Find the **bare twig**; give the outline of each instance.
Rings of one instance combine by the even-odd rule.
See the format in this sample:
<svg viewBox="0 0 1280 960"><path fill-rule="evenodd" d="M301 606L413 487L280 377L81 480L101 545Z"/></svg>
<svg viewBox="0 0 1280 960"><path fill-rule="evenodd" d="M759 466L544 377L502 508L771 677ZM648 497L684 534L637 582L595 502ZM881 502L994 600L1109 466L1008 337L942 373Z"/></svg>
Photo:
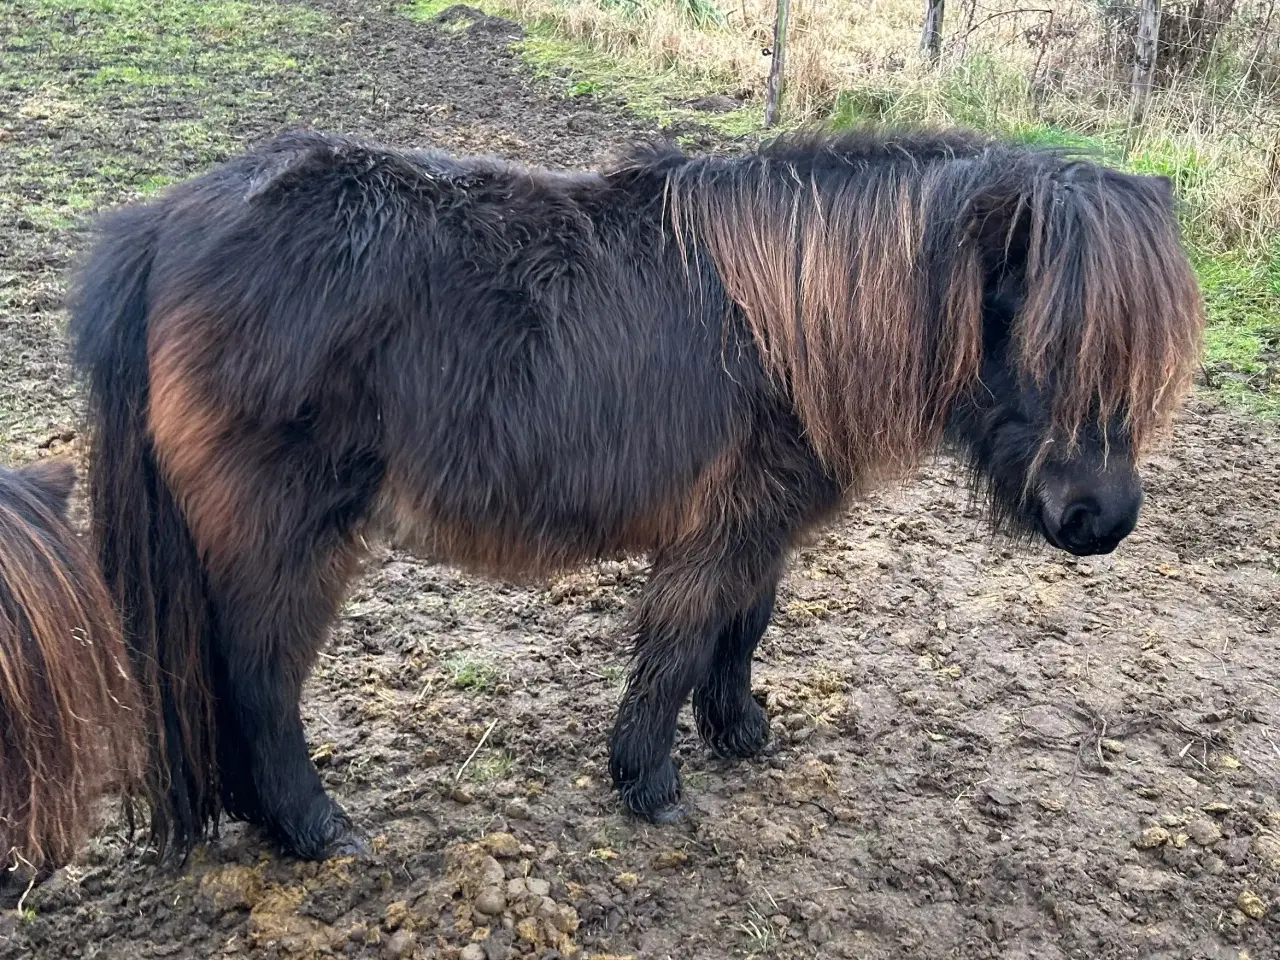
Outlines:
<svg viewBox="0 0 1280 960"><path fill-rule="evenodd" d="M35 887L37 873L33 864L24 857L15 848L9 851L14 860L13 865L8 868L10 872L15 872L20 865L24 865L30 870L31 875L27 886L17 903L16 909L19 916L23 913L26 899Z"/></svg>
<svg viewBox="0 0 1280 960"><path fill-rule="evenodd" d="M455 777L455 783L460 782L465 771L485 744L498 723L498 719L496 717L490 724L484 733L474 749L467 759L459 769Z"/></svg>
<svg viewBox="0 0 1280 960"><path fill-rule="evenodd" d="M1055 11L1045 8L1019 8L991 14L969 27L955 42L961 42L965 40L972 34L990 22L1006 17L1024 14L1039 14L1049 16L1051 24Z"/></svg>

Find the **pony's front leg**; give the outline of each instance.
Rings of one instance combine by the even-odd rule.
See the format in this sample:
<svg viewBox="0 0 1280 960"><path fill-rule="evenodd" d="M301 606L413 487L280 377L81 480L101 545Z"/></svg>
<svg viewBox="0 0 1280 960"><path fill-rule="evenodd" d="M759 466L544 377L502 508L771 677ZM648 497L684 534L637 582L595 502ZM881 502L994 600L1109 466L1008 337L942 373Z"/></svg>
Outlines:
<svg viewBox="0 0 1280 960"><path fill-rule="evenodd" d="M759 598L743 612L733 617L717 638L714 658L705 677L694 692L693 705L699 734L712 751L727 759L743 759L757 756L769 742L769 727L766 712L754 698L751 689L751 666L754 653L770 621L775 604L776 588L772 583Z"/></svg>
<svg viewBox="0 0 1280 960"><path fill-rule="evenodd" d="M694 686L704 677L715 649L715 631L705 626L655 624L637 637L636 661L619 710L611 741L610 770L624 805L633 813L657 823L666 823L681 819L681 780L671 756L679 712Z"/></svg>
<svg viewBox="0 0 1280 960"><path fill-rule="evenodd" d="M785 556L798 535L838 507L843 489L825 471L790 419L779 414L732 459L723 457L703 489L704 501L689 513L698 521L655 555L652 576L639 601L636 620L636 658L611 739L610 771L628 810L658 823L680 819L680 780L671 756L679 711L692 691L700 730L715 750L735 756L750 756L764 747L768 734L766 716L750 692L750 660L770 618Z"/></svg>
<svg viewBox="0 0 1280 960"><path fill-rule="evenodd" d="M751 708L742 697L749 699L749 659L768 619L781 553L780 548L763 555L745 548L709 551L699 558L684 556L679 563L659 564L640 601L635 661L620 708L611 741L610 771L626 808L637 815L657 823L674 822L682 817L680 777L671 756L679 712L693 689L723 691L698 698L727 736L741 741L740 752L746 753L758 737Z"/></svg>

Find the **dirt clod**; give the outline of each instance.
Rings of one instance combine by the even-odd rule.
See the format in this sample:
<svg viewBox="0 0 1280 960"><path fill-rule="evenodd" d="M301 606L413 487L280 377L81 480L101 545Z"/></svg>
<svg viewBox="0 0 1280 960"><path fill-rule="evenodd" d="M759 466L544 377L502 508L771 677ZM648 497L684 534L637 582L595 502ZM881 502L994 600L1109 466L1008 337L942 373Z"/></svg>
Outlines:
<svg viewBox="0 0 1280 960"><path fill-rule="evenodd" d="M651 863L654 869L659 870L675 869L687 863L689 855L683 851L673 849L660 852L653 857Z"/></svg>
<svg viewBox="0 0 1280 960"><path fill-rule="evenodd" d="M390 937L383 948L383 955L389 960L404 960L412 955L416 946L416 937L414 933L408 930L400 930Z"/></svg>
<svg viewBox="0 0 1280 960"><path fill-rule="evenodd" d="M508 833L492 833L483 838L482 845L494 856L500 859L508 859L518 857L522 851L519 841L512 835Z"/></svg>
<svg viewBox="0 0 1280 960"><path fill-rule="evenodd" d="M640 880L637 874L630 872L624 872L615 876L613 882L619 889L627 893L634 891L639 884Z"/></svg>
<svg viewBox="0 0 1280 960"><path fill-rule="evenodd" d="M504 812L505 816L512 820L521 821L530 819L531 813L530 808L528 803L522 800L511 800L504 808Z"/></svg>
<svg viewBox="0 0 1280 960"><path fill-rule="evenodd" d="M1143 830L1134 844L1139 849L1147 850L1158 847L1170 842L1172 838L1170 832L1163 827L1154 826Z"/></svg>
<svg viewBox="0 0 1280 960"><path fill-rule="evenodd" d="M248 867L230 864L208 873L200 881L199 896L209 908L218 913L234 910L250 910L262 896L264 885L259 871Z"/></svg>
<svg viewBox="0 0 1280 960"><path fill-rule="evenodd" d="M507 897L498 886L484 888L475 900L475 909L479 912L491 916L500 916L507 907Z"/></svg>
<svg viewBox="0 0 1280 960"><path fill-rule="evenodd" d="M1267 906L1264 900L1251 890L1242 891L1237 899L1237 906L1244 915L1254 920L1260 920L1264 918L1267 912Z"/></svg>
<svg viewBox="0 0 1280 960"><path fill-rule="evenodd" d="M1211 846L1222 839L1222 831L1218 824L1210 820L1198 818L1193 820L1186 825L1186 830L1191 839L1196 843L1202 846Z"/></svg>
<svg viewBox="0 0 1280 960"><path fill-rule="evenodd" d="M1262 863L1268 871L1274 874L1280 874L1280 836L1268 833L1260 833L1253 838L1251 845L1252 852Z"/></svg>
<svg viewBox="0 0 1280 960"><path fill-rule="evenodd" d="M299 909L306 891L302 886L284 887L275 886L267 889L255 904L250 915L249 938L259 948L275 948L292 954L309 955L327 949L334 934L315 919L301 915Z"/></svg>

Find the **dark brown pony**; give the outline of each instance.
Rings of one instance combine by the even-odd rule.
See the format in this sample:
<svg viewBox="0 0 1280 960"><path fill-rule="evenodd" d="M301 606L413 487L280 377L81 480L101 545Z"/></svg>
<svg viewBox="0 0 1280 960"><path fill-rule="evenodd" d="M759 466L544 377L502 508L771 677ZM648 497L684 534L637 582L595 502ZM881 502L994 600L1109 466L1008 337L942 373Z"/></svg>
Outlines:
<svg viewBox="0 0 1280 960"><path fill-rule="evenodd" d="M750 668L789 549L859 492L947 446L966 460L999 528L1082 554L1111 551L1135 525L1142 496L1134 459L1167 425L1189 385L1202 331L1201 299L1178 237L1169 183L964 135L895 134L783 139L741 159L690 158L668 146L639 147L603 173L561 174L308 133L287 136L107 220L72 316L78 363L89 379L93 437L92 502L102 569L123 617L150 720L150 795L157 841L186 850L224 813L262 825L293 853L318 858L360 842L360 834L324 791L306 750L298 696L369 537L388 537L433 559L501 577L536 576L623 553L650 555L652 575L635 611L636 659L611 740L611 771L629 810L659 821L679 814L680 781L670 756L678 712L691 692L700 732L723 755L750 757L765 745L768 720L750 693Z"/></svg>
<svg viewBox="0 0 1280 960"><path fill-rule="evenodd" d="M90 554L80 545L67 520L67 505L75 474L68 464L50 461L14 472L0 468L0 856L13 876L0 875L0 889L19 876L18 886L69 861L96 824L96 801L109 789L129 789L141 773L141 713L115 609Z"/></svg>

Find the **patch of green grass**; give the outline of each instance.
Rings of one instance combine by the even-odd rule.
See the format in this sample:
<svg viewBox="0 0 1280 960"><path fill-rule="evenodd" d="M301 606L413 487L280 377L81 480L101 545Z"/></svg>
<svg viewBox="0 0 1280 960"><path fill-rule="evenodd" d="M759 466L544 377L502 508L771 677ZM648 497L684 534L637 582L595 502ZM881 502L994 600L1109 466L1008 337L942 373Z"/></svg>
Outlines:
<svg viewBox="0 0 1280 960"><path fill-rule="evenodd" d="M654 72L638 60L617 57L595 51L585 44L557 36L550 23L534 23L521 45L522 54L539 75L562 83L566 96L620 97L635 116L654 120L664 126L695 122L727 136L744 136L762 127L762 106L751 104L723 113L710 113L682 107L682 103L707 95L705 82L673 69Z"/></svg>
<svg viewBox="0 0 1280 960"><path fill-rule="evenodd" d="M863 87L842 91L837 98L825 123L833 130L841 131L863 126L889 123L902 112L915 113L915 108L903 102L907 99L901 91L869 84Z"/></svg>
<svg viewBox="0 0 1280 960"><path fill-rule="evenodd" d="M0 68L0 126L20 124L45 128L49 138L18 137L5 144L9 173L0 183L0 214L23 216L45 229L63 230L77 223L82 213L105 206L134 192L148 194L196 169L223 160L241 145L232 130L245 103L273 95L268 83L285 74L309 71L318 66L308 57L308 38L328 26L328 16L304 6L243 0L0 0L0 20L13 30L9 48L21 54L5 58ZM133 142L119 142L111 121L124 108L136 105L155 112L148 122L129 131ZM87 177L76 156L59 152L59 143L78 141L93 143L95 172ZM203 99L203 93L229 76L235 79L230 95ZM196 119L189 110L170 110L171 102L195 105Z"/></svg>
<svg viewBox="0 0 1280 960"><path fill-rule="evenodd" d="M969 58L947 73L942 85L941 98L949 118L953 122L979 129L997 131L1008 124L1009 104L1029 103L1031 91L1025 74L989 56L976 55Z"/></svg>
<svg viewBox="0 0 1280 960"><path fill-rule="evenodd" d="M1274 417L1280 416L1280 242L1276 242L1271 257L1251 260L1229 255L1201 255L1196 258L1196 267L1204 294L1209 323L1206 331L1205 364L1217 390L1229 401L1259 414Z"/></svg>
<svg viewBox="0 0 1280 960"><path fill-rule="evenodd" d="M159 87L184 86L191 88L199 88L204 86L204 80L200 77L188 74L172 75L145 71L131 65L114 65L101 67L88 81L95 86L126 85L130 86Z"/></svg>
<svg viewBox="0 0 1280 960"><path fill-rule="evenodd" d="M1080 155L1088 155L1108 161L1115 161L1119 156L1114 145L1101 137L1090 135L1051 124L1012 124L1004 131L1004 135L1011 141L1031 147L1057 149Z"/></svg>
<svg viewBox="0 0 1280 960"><path fill-rule="evenodd" d="M0 256L0 274L8 274L10 265L40 262L39 251L63 251L80 243L67 235L86 226L92 212L153 192L227 159L243 147L252 113L263 103L280 96L284 84L317 83L323 63L317 38L330 27L329 15L303 5L262 0L0 0L0 221L16 228L4 238L8 247ZM38 350L0 349L0 447L8 459L26 460L52 420L71 421L74 390L44 363ZM54 275L59 256L50 256L48 268L0 276L0 329L16 343L54 342L61 334L56 317L43 306L59 284Z"/></svg>
<svg viewBox="0 0 1280 960"><path fill-rule="evenodd" d="M487 784L508 778L514 767L514 759L510 753L501 749L483 749L468 766L465 775L466 779L478 784Z"/></svg>
<svg viewBox="0 0 1280 960"><path fill-rule="evenodd" d="M470 692L487 693L495 688L500 678L500 672L497 666L491 662L464 655L460 655L448 661L446 665L450 675L450 682L456 688Z"/></svg>
<svg viewBox="0 0 1280 960"><path fill-rule="evenodd" d="M414 0L405 6L404 11L410 17L420 20L432 20L445 10L458 5L461 0ZM465 4L482 10L486 5L482 2L478 4L474 3Z"/></svg>
<svg viewBox="0 0 1280 960"><path fill-rule="evenodd" d="M26 27L19 35L19 44L39 45L45 63L76 80L88 73L98 84L151 87L173 84L200 87L210 66L260 77L298 66L298 60L278 50L279 40L318 31L328 22L325 14L298 5L224 0L36 0L22 5Z"/></svg>
<svg viewBox="0 0 1280 960"><path fill-rule="evenodd" d="M177 181L175 177L160 174L156 174L147 177L137 184L136 188L141 195L146 196L160 192Z"/></svg>
<svg viewBox="0 0 1280 960"><path fill-rule="evenodd" d="M746 936L749 942L752 955L765 955L770 953L780 941L779 933L770 921L754 905L750 907L749 914L740 922L734 926Z"/></svg>

